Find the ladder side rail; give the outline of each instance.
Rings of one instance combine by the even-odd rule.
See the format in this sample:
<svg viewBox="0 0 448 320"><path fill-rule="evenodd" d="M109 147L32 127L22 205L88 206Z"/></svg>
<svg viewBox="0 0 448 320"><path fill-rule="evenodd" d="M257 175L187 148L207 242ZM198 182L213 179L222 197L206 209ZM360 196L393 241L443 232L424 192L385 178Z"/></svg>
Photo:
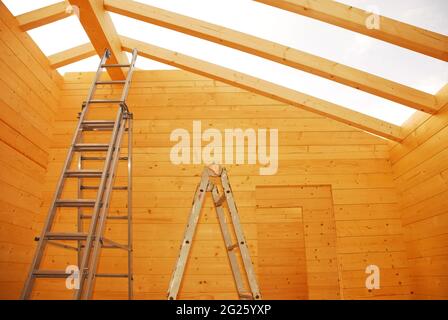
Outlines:
<svg viewBox="0 0 448 320"><path fill-rule="evenodd" d="M83 231L83 219L82 221L83 212L84 208L78 206L77 211L77 229L78 233L84 232ZM77 244L77 265L79 269L81 265L82 253L82 241L78 241ZM79 176L77 183L77 198L81 200L83 196L83 192L82 187L84 179L80 178ZM83 162L82 157L83 153L79 151L77 162L77 169L78 171L82 170L83 166ZM82 137L78 138L78 143L82 142Z"/></svg>
<svg viewBox="0 0 448 320"><path fill-rule="evenodd" d="M133 224L132 199L133 179L132 181L133 170L133 115L128 113L128 164L127 162L128 170L128 228L128 298L129 300L133 299L133 227L132 222Z"/></svg>
<svg viewBox="0 0 448 320"><path fill-rule="evenodd" d="M110 55L109 49L106 49L101 59L98 67L90 87L85 104L85 106L88 106L94 95L96 91L97 83L101 75L102 65L106 62ZM83 213L83 209L84 208L80 207L77 209L78 213L77 220L77 224L78 232L82 232L83 228L83 224L82 217ZM82 241L78 241L78 266L81 271L82 251ZM82 195L82 185L83 179L79 177L78 182L78 199L81 199ZM78 162L78 170L82 170L82 157L83 153L80 151Z"/></svg>
<svg viewBox="0 0 448 320"><path fill-rule="evenodd" d="M56 202L62 193L65 179L65 173L70 167L72 161L74 150L74 146L82 132L80 129L86 115L88 108L86 107L82 109L70 146L56 186L56 190L53 196L48 212L35 252L21 295L21 299L28 299L32 290L34 279L33 273L40 265L43 253L46 243L45 234L49 232L54 220L56 212Z"/></svg>
<svg viewBox="0 0 448 320"><path fill-rule="evenodd" d="M237 208L233 197L233 193L231 188L226 169L224 167L221 174L222 184L226 198L229 211L230 211L233 224L239 247L249 283L254 299L261 299L261 296L250 256L249 250L247 246L247 243L242 230L240 222Z"/></svg>
<svg viewBox="0 0 448 320"><path fill-rule="evenodd" d="M130 67L128 73L126 77L126 81L123 90L122 95L120 100L124 103L128 96L128 93L132 79L133 74L137 57L137 49L133 49L132 54L132 59L130 63Z"/></svg>
<svg viewBox="0 0 448 320"><path fill-rule="evenodd" d="M84 285L86 267L88 263L90 257L91 247L94 235L95 230L96 230L99 211L106 184L107 177L108 171L113 153L113 148L115 144L121 121L123 117L123 110L120 106L118 109L116 118L113 130L104 164L96 199L95 205L92 212L92 216L82 258L80 272L80 276L79 289L76 289L74 293L74 299L80 299L81 297Z"/></svg>
<svg viewBox="0 0 448 320"><path fill-rule="evenodd" d="M110 56L110 52L109 49L106 49L101 60L95 75L92 81L92 83L87 96L86 105L90 104L90 102L95 94L97 85L96 84L98 81L101 75L102 71L102 65L105 64L105 63Z"/></svg>
<svg viewBox="0 0 448 320"><path fill-rule="evenodd" d="M100 210L98 225L93 244L93 251L91 260L88 269L89 270L86 281L85 298L87 299L91 299L93 291L94 279L98 264L98 259L102 244L104 231L112 193L112 188L115 180L116 174L115 174L121 149L121 143L127 120L123 119L120 126L117 139L115 143L114 153L107 178L106 189L105 187L103 204Z"/></svg>
<svg viewBox="0 0 448 320"><path fill-rule="evenodd" d="M219 203L220 197L218 189L215 185L211 191L215 207L215 211L216 211L222 234L226 249L227 254L230 264L237 289L239 295L244 294L244 286L240 270L235 252L232 247L233 246L230 233L228 227L226 220L225 213L221 204L217 205Z"/></svg>
<svg viewBox="0 0 448 320"><path fill-rule="evenodd" d="M185 231L184 237L180 248L180 252L170 282L168 292L168 300L175 300L177 297L179 289L182 279L194 235L207 190L209 183L209 176L207 170L203 170L201 181L197 189L194 197L189 219Z"/></svg>

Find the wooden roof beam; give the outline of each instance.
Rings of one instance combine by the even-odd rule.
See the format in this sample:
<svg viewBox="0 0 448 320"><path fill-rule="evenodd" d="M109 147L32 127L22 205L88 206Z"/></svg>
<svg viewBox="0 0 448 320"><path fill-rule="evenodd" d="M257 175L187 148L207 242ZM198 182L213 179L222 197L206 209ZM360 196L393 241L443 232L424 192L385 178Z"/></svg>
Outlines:
<svg viewBox="0 0 448 320"><path fill-rule="evenodd" d="M438 92L436 95L437 104L439 109L441 110L447 108L448 106L448 84L445 84Z"/></svg>
<svg viewBox="0 0 448 320"><path fill-rule="evenodd" d="M16 16L19 25L22 31L26 31L63 19L69 17L71 13L67 8L67 2L63 1L41 8Z"/></svg>
<svg viewBox="0 0 448 320"><path fill-rule="evenodd" d="M289 11L311 18L359 33L414 51L448 62L448 37L444 35L430 31L408 24L382 16L380 16L380 29L370 29L366 27L366 19L372 14L360 9L330 0L255 0L255 1Z"/></svg>
<svg viewBox="0 0 448 320"><path fill-rule="evenodd" d="M129 38L121 36L120 38L123 46L123 50L131 52L133 48L137 48L140 55L147 58L182 69L216 80L250 91L283 103L289 104L330 118L376 135L395 141L401 141L401 128L397 126L323 100L260 79L229 69L175 52L171 51Z"/></svg>
<svg viewBox="0 0 448 320"><path fill-rule="evenodd" d="M105 0L104 5L106 10L139 20L157 25L243 51L267 59L307 72L317 75L390 100L424 112L434 114L437 110L435 104L435 96L398 83L317 56L243 33L161 9L132 1L118 0Z"/></svg>
<svg viewBox="0 0 448 320"><path fill-rule="evenodd" d="M446 122L448 118L448 84L446 84L436 93L436 97L437 103L439 110L438 114L434 115L430 115L419 112L417 112L413 115L401 126L402 130L402 134L404 143L405 143L404 148L408 148L406 147L409 146L409 141L414 141L418 135L413 135L415 131L422 127L422 128L427 127L422 131L425 136L429 137L437 132L446 126ZM394 142L390 142L392 151L398 144ZM416 147L416 145L412 144L412 149ZM391 152L391 156L393 155Z"/></svg>
<svg viewBox="0 0 448 320"><path fill-rule="evenodd" d="M48 57L51 67L55 68L59 68L76 62L96 55L95 49L90 42L85 44L54 54Z"/></svg>
<svg viewBox="0 0 448 320"><path fill-rule="evenodd" d="M445 118L448 113L448 84L445 84L436 94L437 108L440 109L438 113L434 115L424 114L426 113L417 112L414 114L401 126L402 130L403 137L406 138L420 126L432 117L439 117L440 121L443 122L443 118L440 118L440 113L445 113Z"/></svg>
<svg viewBox="0 0 448 320"><path fill-rule="evenodd" d="M127 57L121 49L121 43L109 14L104 9L102 0L68 0L72 5L76 5L79 9L80 19L81 23L87 34L97 54L101 57L107 48L109 48L111 52L111 56L108 61L108 63L115 64L129 64ZM108 72L112 80L121 80L125 79L125 73L123 69L119 68L108 68Z"/></svg>

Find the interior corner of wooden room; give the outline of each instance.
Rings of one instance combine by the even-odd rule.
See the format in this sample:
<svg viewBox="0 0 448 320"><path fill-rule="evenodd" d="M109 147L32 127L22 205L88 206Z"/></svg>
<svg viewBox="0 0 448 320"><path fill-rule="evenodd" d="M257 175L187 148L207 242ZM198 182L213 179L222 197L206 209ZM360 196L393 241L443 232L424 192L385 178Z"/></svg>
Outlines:
<svg viewBox="0 0 448 320"><path fill-rule="evenodd" d="M177 61L170 60L169 51L143 50L143 56L170 61L187 70L135 71L128 102L134 118L133 159L134 299L166 299L166 293L203 165L173 165L170 159L170 133L177 128L191 128L194 119L222 131L227 128L279 128L279 168L276 175L260 177L257 165L227 165L230 179L263 299L448 299L448 94L448 84L435 97L437 104L434 114L418 113L401 128L391 127L384 128L380 122L368 122L349 113L350 120L344 121L339 113L326 115L290 102L296 97L283 90L280 98L276 87L244 77L234 83L228 80L226 70L209 65L203 70L189 57L177 55ZM68 147L77 123L77 117L94 76L93 72L59 74L54 68L98 53L100 46L95 43L82 45L67 53L46 57L24 30L36 23L27 21L24 29L0 1L0 299L19 299L36 246L34 239L40 233ZM211 198L206 198L179 299L238 299ZM127 291L122 279L97 279L94 299L127 299ZM71 298L63 283L54 282L39 284L33 299ZM70 254L56 247L44 262L49 269L60 269L66 266ZM101 256L99 268L121 270L126 267L120 260L121 253L105 251ZM381 271L381 289L366 289L366 267L377 264ZM133 44L147 47L115 34L123 47L115 47L116 63L126 63L124 53ZM107 224L107 232L122 240L125 227L120 221ZM127 199L117 193L111 204L110 212L119 212L127 206ZM115 92L110 86L97 92L106 98ZM117 183L125 179L126 168L118 167ZM121 1L105 1L111 11L117 10ZM119 70L110 79L119 79L123 76ZM392 143L371 133L378 133L388 137ZM63 225L72 225L61 217L57 222ZM107 25L109 21L100 21L101 26Z"/></svg>

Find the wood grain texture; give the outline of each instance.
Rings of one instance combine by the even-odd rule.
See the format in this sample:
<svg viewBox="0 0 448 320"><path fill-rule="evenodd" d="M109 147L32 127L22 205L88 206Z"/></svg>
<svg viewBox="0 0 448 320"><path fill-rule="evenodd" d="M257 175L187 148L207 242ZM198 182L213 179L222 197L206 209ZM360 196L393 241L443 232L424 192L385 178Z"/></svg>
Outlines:
<svg viewBox="0 0 448 320"><path fill-rule="evenodd" d="M57 3L44 7L22 14L16 17L17 20L20 27L23 31L27 31L68 17L72 14L67 9L67 2L63 1Z"/></svg>
<svg viewBox="0 0 448 320"><path fill-rule="evenodd" d="M437 96L442 108L438 114L431 117L415 128L404 141L402 145L396 145L391 151L391 157L394 179L399 195L406 245L408 254L412 288L416 298L421 299L448 299L448 278L445 270L448 262L448 211L447 207L448 203L448 113L447 100L448 86L445 86Z"/></svg>
<svg viewBox="0 0 448 320"><path fill-rule="evenodd" d="M121 44L117 34L116 30L109 13L104 10L103 5L103 1L93 0L69 0L69 3L79 8L79 19L85 31L89 38L91 43L95 49L98 56L102 57L108 48L110 51L111 55L107 63L110 64L129 64L129 61L125 53L121 51ZM113 80L125 80L125 68L108 68L107 71Z"/></svg>
<svg viewBox="0 0 448 320"><path fill-rule="evenodd" d="M137 299L164 299L188 216L192 198L203 165L172 165L168 154L173 143L169 141L170 132L176 128L191 129L193 120L201 120L204 128L279 128L279 171L275 176L260 176L256 165L228 165L228 170L257 276L269 295L282 293L283 298L294 299L343 297L347 299L404 298L409 296L407 262L403 257L404 244L400 229L396 197L386 141L330 119L289 106L228 85L183 71L136 71L128 102L134 113L134 183L135 293ZM207 198L198 228L180 299L236 299L236 294L211 199ZM76 116L91 80L92 73L66 75L49 155L51 160L46 174L41 213L37 219L36 227L41 228L76 120ZM256 199L256 185L267 186L321 185L326 186L325 201L317 201L310 191L268 193L265 199ZM376 261L392 277L382 292L369 292L364 287L366 261ZM126 298L126 286L117 280L108 285L98 280L95 298ZM102 271L123 271L126 266L123 256L110 250L103 250L100 266ZM69 297L61 282L41 282L34 298ZM74 261L68 253L53 247L45 261L47 267L59 269ZM300 204L308 209L308 220L301 222L297 214L280 213L269 207L273 200L279 202L282 208L297 208L296 194L301 199ZM293 241L297 254L309 256L307 275L303 273L303 265L295 266L284 253ZM106 230L109 237L126 242L125 225L117 221L110 221ZM117 191L113 196L111 214L124 214L127 204L125 195ZM74 214L64 214L56 219L56 229L63 230L75 227ZM100 96L111 97L120 91L109 85L98 91ZM307 250L294 232L301 225L309 245ZM279 241L278 256L269 256L273 236ZM126 168L120 164L116 184L125 183ZM74 182L66 185L64 195L68 196L77 190ZM107 107L92 113L99 118L108 117ZM330 243L330 246L312 246L313 243ZM313 288L310 295L299 288ZM104 139L108 133L100 133L96 139ZM343 279L340 286L334 272ZM288 276L277 274L280 267ZM330 211L334 212L332 219L328 220ZM341 288L338 297L334 288ZM93 179L88 183L93 185L97 182ZM282 290L293 287L300 290ZM91 190L86 196L94 195ZM321 221L334 221L329 224Z"/></svg>
<svg viewBox="0 0 448 320"><path fill-rule="evenodd" d="M46 170L48 165L49 148L51 144L52 128L59 104L61 77L56 72L51 70L47 59L27 35L21 31L15 19L0 1L0 160L0 276L1 298L6 299L17 298L22 288L28 266L32 257L34 246L34 237L37 232L35 221L41 210L42 198Z"/></svg>
<svg viewBox="0 0 448 320"><path fill-rule="evenodd" d="M278 268L278 276L288 276L287 270L294 266L304 271L290 278L296 278L305 285L299 286L292 281L288 282L288 286L284 286L282 292L289 293L290 299L298 298L302 299L306 298L315 300L324 299L341 299L339 266L337 257L335 220L330 186L256 186L257 208L276 210L285 210L291 208L301 209L300 220L281 224L275 228L275 224L261 225L264 229L269 230L274 234L277 228L277 233L282 236L280 239L296 240L290 244L285 256L292 258L282 260L280 255L273 258L273 253L269 252L262 256L262 246L259 242L259 252L260 273L262 269L263 258L268 261L274 262ZM276 240L267 239L275 244ZM281 223L281 214L277 219ZM296 254L290 253L302 249ZM261 236L259 232L259 241Z"/></svg>

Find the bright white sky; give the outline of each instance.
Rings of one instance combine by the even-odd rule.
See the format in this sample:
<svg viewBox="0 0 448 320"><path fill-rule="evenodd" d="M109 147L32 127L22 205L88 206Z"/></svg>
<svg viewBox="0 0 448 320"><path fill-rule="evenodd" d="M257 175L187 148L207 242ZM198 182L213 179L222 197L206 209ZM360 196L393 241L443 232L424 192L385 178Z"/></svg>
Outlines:
<svg viewBox="0 0 448 320"><path fill-rule="evenodd" d="M448 82L448 63L419 54L384 42L292 13L261 4L250 0L139 0L141 2L220 25L276 42L372 73L429 93L434 94ZM118 33L133 38L246 73L341 105L395 124L400 125L414 113L412 109L322 78L257 57L203 40L111 13ZM367 10L443 34L448 34L448 0L338 0L344 3ZM45 54L50 55L90 41L76 18L72 17L29 31L29 33ZM61 0L2 0L15 16L16 15L54 3ZM99 57L93 57L59 69L60 73L96 70L99 61ZM174 69L168 66L139 57L137 67L144 69Z"/></svg>

